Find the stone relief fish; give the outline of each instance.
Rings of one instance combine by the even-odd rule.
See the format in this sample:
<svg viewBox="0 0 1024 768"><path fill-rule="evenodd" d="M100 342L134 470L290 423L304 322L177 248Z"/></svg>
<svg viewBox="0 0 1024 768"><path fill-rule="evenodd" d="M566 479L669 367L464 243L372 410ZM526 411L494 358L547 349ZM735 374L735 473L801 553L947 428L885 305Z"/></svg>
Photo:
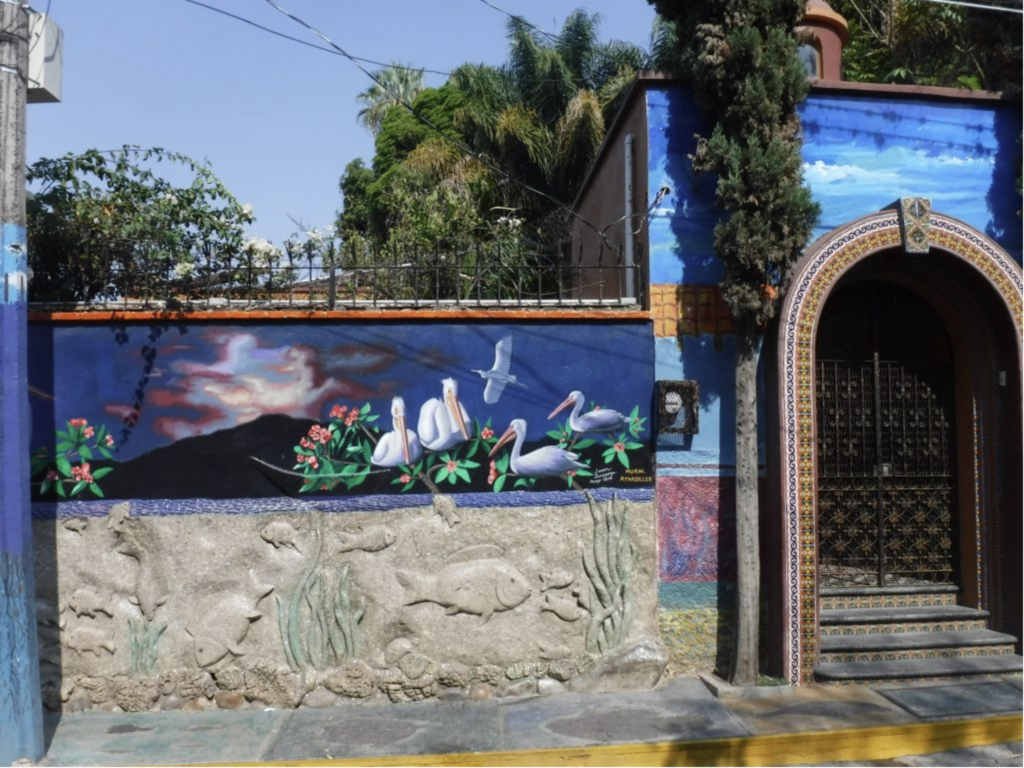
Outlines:
<svg viewBox="0 0 1024 768"><path fill-rule="evenodd" d="M396 533L391 529L382 525L377 525L358 532L340 532L338 535L341 545L337 553L343 553L358 550L369 552L378 552L393 544L396 539Z"/></svg>
<svg viewBox="0 0 1024 768"><path fill-rule="evenodd" d="M107 637L105 633L98 629L91 627L82 626L74 629L67 635L66 646L79 654L90 653L98 656L101 649L112 654L117 650L111 639Z"/></svg>
<svg viewBox="0 0 1024 768"><path fill-rule="evenodd" d="M507 561L494 559L484 559L468 562L461 562L448 565L436 573L429 575L397 570L396 575L399 582L407 591L405 604L410 605L423 602L434 602L447 608L447 615L466 613L482 616L484 624L496 613L511 610L521 604L533 593L528 581L516 567Z"/></svg>
<svg viewBox="0 0 1024 768"><path fill-rule="evenodd" d="M72 595L66 604L66 608L68 608L75 613L76 617L87 616L91 618L95 618L97 613L102 613L112 618L113 614L111 610L105 603L95 592L88 588L78 588Z"/></svg>
<svg viewBox="0 0 1024 768"><path fill-rule="evenodd" d="M298 531L286 521L279 520L268 523L261 531L260 535L263 540L272 545L276 550L283 546L292 548L297 552L301 552L296 541Z"/></svg>
<svg viewBox="0 0 1024 768"><path fill-rule="evenodd" d="M538 577L542 585L541 590L543 592L552 589L558 589L566 587L573 583L575 577L565 569L557 568L547 573L539 572Z"/></svg>
<svg viewBox="0 0 1024 768"><path fill-rule="evenodd" d="M588 615L577 603L575 599L557 596L549 593L545 595L540 609L541 612L548 611L553 613L561 619L568 622L575 621Z"/></svg>
<svg viewBox="0 0 1024 768"><path fill-rule="evenodd" d="M251 623L260 619L263 615L257 608L258 602L275 588L271 585L259 584L250 570L250 586L243 592L232 592L217 598L184 630L192 636L196 661L200 668L209 668L229 655L237 657L245 654L239 647L248 634Z"/></svg>
<svg viewBox="0 0 1024 768"><path fill-rule="evenodd" d="M65 520L62 524L63 528L73 533L80 534L88 527L88 522L87 518L75 517Z"/></svg>

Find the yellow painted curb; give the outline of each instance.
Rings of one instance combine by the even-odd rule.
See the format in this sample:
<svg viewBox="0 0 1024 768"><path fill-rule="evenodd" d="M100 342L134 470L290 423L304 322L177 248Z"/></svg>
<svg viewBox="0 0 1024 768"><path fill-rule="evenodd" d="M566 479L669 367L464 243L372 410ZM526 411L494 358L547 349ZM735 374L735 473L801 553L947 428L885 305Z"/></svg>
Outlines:
<svg viewBox="0 0 1024 768"><path fill-rule="evenodd" d="M450 754L393 756L351 759L325 759L256 763L231 763L236 766L639 766L777 766L842 761L863 762L1021 740L1024 720L1018 715L982 719L910 724L905 725L695 741L636 744Z"/></svg>

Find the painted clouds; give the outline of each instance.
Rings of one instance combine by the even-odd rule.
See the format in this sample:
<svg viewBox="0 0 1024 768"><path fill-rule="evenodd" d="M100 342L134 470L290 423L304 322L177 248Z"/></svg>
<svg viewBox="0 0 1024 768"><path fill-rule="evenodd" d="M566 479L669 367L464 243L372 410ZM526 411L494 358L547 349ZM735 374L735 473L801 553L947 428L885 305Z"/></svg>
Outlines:
<svg viewBox="0 0 1024 768"><path fill-rule="evenodd" d="M207 340L218 356L214 362L175 361L171 367L173 372L167 387L150 393L149 403L162 408L180 411L180 415L162 415L154 421L154 431L174 440L212 432L246 423L266 414L286 414L296 418L319 418L321 405L328 399L347 393L349 388L341 381L322 374L315 362L314 350L301 345L263 346L257 337L249 333L217 330L209 333Z"/></svg>

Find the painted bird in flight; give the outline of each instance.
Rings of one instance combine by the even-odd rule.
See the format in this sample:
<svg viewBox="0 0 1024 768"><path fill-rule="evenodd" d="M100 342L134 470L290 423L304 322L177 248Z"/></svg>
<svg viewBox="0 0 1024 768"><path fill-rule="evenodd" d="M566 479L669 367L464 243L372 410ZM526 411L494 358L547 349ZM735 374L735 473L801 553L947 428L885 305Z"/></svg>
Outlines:
<svg viewBox="0 0 1024 768"><path fill-rule="evenodd" d="M509 374L513 345L512 335L507 335L495 344L495 360L490 370L471 369L471 371L478 374L487 381L484 391L484 403L493 404L497 403L506 386L510 384L526 388L526 385L518 381L515 375Z"/></svg>

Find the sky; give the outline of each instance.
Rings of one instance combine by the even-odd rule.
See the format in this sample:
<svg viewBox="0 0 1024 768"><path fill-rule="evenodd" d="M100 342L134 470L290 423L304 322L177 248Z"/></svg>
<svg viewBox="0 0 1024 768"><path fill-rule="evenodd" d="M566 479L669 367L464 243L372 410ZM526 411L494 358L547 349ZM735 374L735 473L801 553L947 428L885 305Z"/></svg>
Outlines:
<svg viewBox="0 0 1024 768"><path fill-rule="evenodd" d="M279 245L302 224L305 228L330 226L341 204L337 183L346 165L355 158L373 159L373 136L355 120L360 107L355 97L373 82L347 59L285 40L183 0L34 0L34 10L48 12L64 33L63 102L29 105L27 123L27 162L90 149L114 149L126 144L169 149L207 162L241 203L252 205L256 219L249 232ZM392 0L385 2L342 0L280 0L280 5L318 29L351 55L448 72L464 62L502 64L507 56L506 16L481 0ZM545 31L558 33L566 16L579 6L602 15L600 35L647 46L654 12L646 0L495 0L490 4L520 16ZM211 5L312 43L325 43L262 0L203 0ZM441 86L446 76L427 72L426 85Z"/></svg>

